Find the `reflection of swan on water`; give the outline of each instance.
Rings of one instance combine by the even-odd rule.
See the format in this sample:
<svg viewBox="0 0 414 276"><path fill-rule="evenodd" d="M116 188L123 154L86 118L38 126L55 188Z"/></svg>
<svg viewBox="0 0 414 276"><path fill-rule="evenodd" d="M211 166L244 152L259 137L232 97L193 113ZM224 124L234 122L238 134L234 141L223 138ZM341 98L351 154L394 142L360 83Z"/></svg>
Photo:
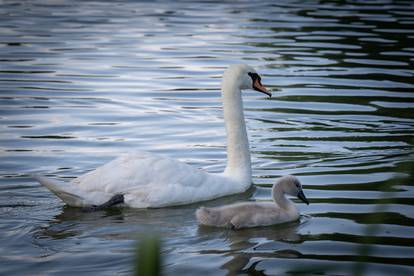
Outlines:
<svg viewBox="0 0 414 276"><path fill-rule="evenodd" d="M245 65L232 65L224 73L222 83L222 93L224 117L227 136L227 154L228 159L225 171L218 174L208 173L176 160L145 152L132 153L118 158L104 165L73 180L69 183L64 183L38 175L33 177L45 186L70 206L81 207L92 207L92 211L120 203L124 203L128 206L138 208L173 206L212 199L232 194L244 192L251 186L251 176L250 153L244 117L241 90L246 89L253 89L272 96L261 84L261 78L252 67Z"/></svg>
<svg viewBox="0 0 414 276"><path fill-rule="evenodd" d="M219 227L229 227L235 229L245 228L250 227L265 226L284 223L294 221L299 219L299 212L292 201L286 198L285 194L296 196L307 204L309 204L303 192L301 184L296 177L289 175L281 178L273 185L272 194L274 203L255 203L251 202L234 204L211 208L202 207L197 210L196 215L199 222L205 225Z"/></svg>
<svg viewBox="0 0 414 276"><path fill-rule="evenodd" d="M220 268L226 270L228 275L245 274L253 275L256 270L256 265L262 260L278 258L296 258L300 252L291 250L295 248L292 244L302 243L304 240L303 236L299 233L301 228L305 226L310 221L310 217L306 215L301 215L299 220L279 225L264 227L242 229L238 231L224 231L220 228L206 227L199 227L197 232L201 239L210 240L216 240L197 254L216 256L218 254L232 258L222 264ZM261 271L257 271L259 276Z"/></svg>

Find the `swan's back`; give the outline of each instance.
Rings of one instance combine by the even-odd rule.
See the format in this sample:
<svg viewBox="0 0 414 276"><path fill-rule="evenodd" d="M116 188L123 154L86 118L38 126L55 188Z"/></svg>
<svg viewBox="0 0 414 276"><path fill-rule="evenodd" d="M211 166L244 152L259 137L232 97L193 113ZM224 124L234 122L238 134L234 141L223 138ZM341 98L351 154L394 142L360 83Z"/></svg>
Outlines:
<svg viewBox="0 0 414 276"><path fill-rule="evenodd" d="M211 208L201 207L196 212L196 217L200 224L218 227L233 227L237 229L240 228L260 226L264 226L282 223L289 221L295 220L299 217L294 213L288 213L287 211L280 209L275 203L259 203L247 202L245 203L239 203Z"/></svg>
<svg viewBox="0 0 414 276"><path fill-rule="evenodd" d="M235 192L235 185L229 179L217 174L209 174L185 163L169 158L158 155L145 152L137 152L122 156L100 167L73 180L71 183L78 187L80 193L86 196L94 194L93 191L102 191L109 195L120 194L124 195L126 205L138 208L159 207L186 204L198 201L211 199L229 194ZM243 187L238 191L243 193ZM88 201L96 202L92 198ZM109 196L103 200L108 200ZM102 199L102 194L99 198Z"/></svg>
<svg viewBox="0 0 414 276"><path fill-rule="evenodd" d="M72 182L86 190L102 189L104 186L106 192L115 193L119 193L128 192L137 187L161 183L168 185L168 183L175 183L181 181L191 186L191 181L184 181L193 176L202 177L203 172L192 167L182 162L155 154L150 154L146 152L136 152L124 155L102 166L75 179ZM198 184L193 182L194 186Z"/></svg>

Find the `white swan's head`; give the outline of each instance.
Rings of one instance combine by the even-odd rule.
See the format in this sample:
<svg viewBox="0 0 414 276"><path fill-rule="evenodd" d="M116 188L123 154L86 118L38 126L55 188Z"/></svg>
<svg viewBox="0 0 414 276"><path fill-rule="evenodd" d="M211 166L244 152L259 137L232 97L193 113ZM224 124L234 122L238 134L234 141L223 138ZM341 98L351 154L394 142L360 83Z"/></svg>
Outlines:
<svg viewBox="0 0 414 276"><path fill-rule="evenodd" d="M271 97L272 94L263 86L261 82L261 78L254 68L248 65L244 64L236 64L232 65L224 72L222 84L223 91L226 86L230 84L235 84L240 90L249 89L253 89L257 91L261 92Z"/></svg>
<svg viewBox="0 0 414 276"><path fill-rule="evenodd" d="M283 192L292 196L296 196L297 197L304 202L309 205L309 202L306 197L302 189L302 186L300 182L295 176L291 175L287 175L280 178L275 186L281 186Z"/></svg>

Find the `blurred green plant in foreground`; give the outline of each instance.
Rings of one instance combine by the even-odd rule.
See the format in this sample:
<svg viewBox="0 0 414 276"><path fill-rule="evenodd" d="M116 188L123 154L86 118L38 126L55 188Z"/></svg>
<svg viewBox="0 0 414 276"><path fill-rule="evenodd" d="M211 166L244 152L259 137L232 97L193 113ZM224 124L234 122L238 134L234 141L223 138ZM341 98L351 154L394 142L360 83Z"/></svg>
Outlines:
<svg viewBox="0 0 414 276"><path fill-rule="evenodd" d="M160 239L158 235L146 235L141 238L138 245L136 250L135 261L135 276L159 276L161 273L161 256L160 247L161 249Z"/></svg>

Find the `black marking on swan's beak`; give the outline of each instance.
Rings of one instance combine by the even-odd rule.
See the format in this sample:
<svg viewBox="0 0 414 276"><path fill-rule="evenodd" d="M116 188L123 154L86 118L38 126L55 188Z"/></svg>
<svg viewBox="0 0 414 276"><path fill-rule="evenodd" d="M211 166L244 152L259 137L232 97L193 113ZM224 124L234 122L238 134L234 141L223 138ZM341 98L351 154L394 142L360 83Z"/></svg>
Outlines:
<svg viewBox="0 0 414 276"><path fill-rule="evenodd" d="M297 197L301 200L308 205L309 205L309 202L306 197L302 190L298 193Z"/></svg>
<svg viewBox="0 0 414 276"><path fill-rule="evenodd" d="M249 71L248 75L252 78L253 85L252 88L257 91L261 92L267 95L271 98L272 95L270 91L269 91L262 85L261 81L261 77L256 73L250 73Z"/></svg>

